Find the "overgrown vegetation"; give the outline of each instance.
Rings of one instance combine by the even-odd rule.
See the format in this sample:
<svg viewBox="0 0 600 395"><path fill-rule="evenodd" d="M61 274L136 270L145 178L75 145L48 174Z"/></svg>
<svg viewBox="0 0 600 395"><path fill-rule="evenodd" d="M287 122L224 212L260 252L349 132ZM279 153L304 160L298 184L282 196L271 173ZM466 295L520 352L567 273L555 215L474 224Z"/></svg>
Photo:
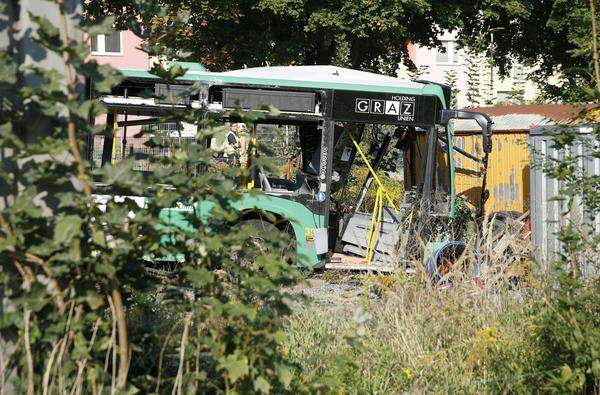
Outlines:
<svg viewBox="0 0 600 395"><path fill-rule="evenodd" d="M295 316L289 324L286 352L302 366L308 378L325 376L343 391L355 393L455 393L535 393L540 391L563 393L593 393L598 387L598 373L591 363L598 348L598 295L597 283L568 307L544 292L544 286L494 287L488 285L483 291L466 282L442 289L431 288L429 284L405 278L368 277L364 280L363 299L356 302L360 307L342 304L330 309L310 309ZM589 369L586 375L584 365Z"/></svg>
<svg viewBox="0 0 600 395"><path fill-rule="evenodd" d="M340 203L344 205L348 208L352 207L357 202L362 185L369 175L369 169L363 166L355 166L349 176L349 185L344 196L340 196ZM379 172L378 175L383 185L386 189L393 201L397 204L401 203L404 193L404 189L401 177L393 177L385 172ZM376 188L374 181L366 194L360 208L361 212L372 212L375 202Z"/></svg>
<svg viewBox="0 0 600 395"><path fill-rule="evenodd" d="M94 100L87 100L82 89L86 78L94 78L96 90L106 92L121 80L117 71L89 60L87 46L70 39L77 33L67 29L65 4L57 2L59 22L32 16L38 28L33 36L46 56L62 59L62 67L53 70L18 64L13 52L0 53L0 131L2 196L6 205L0 213L0 275L2 303L0 322L0 390L9 393L185 393L410 392L516 392L597 393L600 386L600 292L597 263L586 258L598 252L598 235L570 223L559 233L565 248L550 276L535 276L528 259L523 265L525 275L508 275L498 258L488 254L482 289L473 284L469 274L456 269L456 280L444 287L434 285L424 274L362 277L362 296L356 302L329 308L307 306L292 315L297 293L292 290L301 275L275 252L288 246L285 234L261 234L267 248L248 241L257 230L240 223L240 214L232 207L239 195L233 185L248 175L242 170L223 167L222 172L183 172L209 165L213 155L200 144L179 147L168 139L153 139L148 144L172 148L173 156L153 160L155 172L144 179L133 170L133 159L106 165L96 175L126 196L145 196L142 206L131 199L112 199L101 205L93 197L93 175L81 152L88 135L110 133L88 122L106 110ZM578 172L579 157L572 155L547 165L546 172L562 182L567 209L581 196L586 206L585 217L596 222L600 208L599 178ZM158 278L145 272L147 257L185 257L185 261L171 277ZM194 123L203 118L198 140L215 131L200 109L166 115L164 121ZM190 207L181 213L196 230L165 226L166 207ZM211 218L196 217L193 204L208 200L215 204ZM180 67L153 70L168 83L182 73ZM566 150L577 137L565 131L556 137L558 147ZM109 19L84 27L89 35L101 32L113 24ZM600 160L598 127L594 128L590 156ZM250 123L260 115L252 113L242 117ZM386 187L399 184L385 179ZM394 192L399 198L403 192L399 187Z"/></svg>
<svg viewBox="0 0 600 395"><path fill-rule="evenodd" d="M92 171L81 152L88 135L108 132L90 125L90 120L106 111L97 101L85 99L84 78L94 78L96 90L107 92L121 79L117 71L89 60L87 46L71 39L82 31L69 31L65 5L57 3L58 23L43 16L30 16L37 26L34 37L47 57L63 60L63 66L54 70L17 64L11 53L1 53L0 82L8 95L3 96L0 117L0 144L3 150L1 178L10 195L5 198L9 205L0 212L0 280L2 284L2 338L1 389L9 393L46 393L161 392L276 392L301 390L288 360L279 352L282 335L282 317L290 313L291 296L281 289L296 282L298 272L276 253L268 253L248 239L256 230L240 222L240 213L232 207L239 195L233 187L236 180L248 176L243 170L229 169L226 173L181 171L209 165L213 155L199 143L204 136L214 132L210 119L203 120L197 143L182 149L168 139L150 139L148 146L166 145L173 153L170 157L154 158L153 173L144 178L133 170L134 159L126 159L99 169L97 176L122 196L144 196L143 205L131 199L110 199L102 203L93 197ZM174 278L159 280L144 271L147 257L185 258ZM190 209L178 212L195 230L166 225L171 214L162 210L178 206ZM164 121L197 123L203 113L192 110L167 115ZM287 237L272 232L261 235L269 251L281 250ZM207 200L213 202L212 217L200 219L194 211L194 203ZM160 295L161 305L150 311L133 294ZM156 67L154 72L170 82L184 71L177 67L166 70ZM109 20L86 28L87 34L95 34L112 26ZM152 325L138 325L142 315L153 315ZM250 113L241 119L251 122L259 115Z"/></svg>

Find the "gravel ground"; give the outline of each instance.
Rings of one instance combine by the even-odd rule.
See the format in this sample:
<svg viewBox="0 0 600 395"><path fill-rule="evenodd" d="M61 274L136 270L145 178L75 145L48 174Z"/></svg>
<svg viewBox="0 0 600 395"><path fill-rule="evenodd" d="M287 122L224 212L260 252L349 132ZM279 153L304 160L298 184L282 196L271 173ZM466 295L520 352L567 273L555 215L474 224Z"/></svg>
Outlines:
<svg viewBox="0 0 600 395"><path fill-rule="evenodd" d="M359 275L348 272L327 271L314 273L310 275L301 283L294 287L290 290L292 294L300 294L306 297L312 302L312 307L316 306L324 308L349 307L356 306L361 301L377 299L377 296L364 285ZM303 306L298 303L298 309L302 310Z"/></svg>

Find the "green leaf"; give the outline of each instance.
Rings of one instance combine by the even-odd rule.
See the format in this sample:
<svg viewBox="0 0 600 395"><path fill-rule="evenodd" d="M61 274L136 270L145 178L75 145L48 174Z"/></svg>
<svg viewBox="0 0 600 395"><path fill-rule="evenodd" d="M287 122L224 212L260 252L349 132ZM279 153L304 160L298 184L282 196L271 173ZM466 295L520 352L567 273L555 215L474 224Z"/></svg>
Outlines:
<svg viewBox="0 0 600 395"><path fill-rule="evenodd" d="M49 37L59 37L60 33L59 29L47 18L43 16L35 15L29 11L29 16L31 20L35 22L38 26L38 33L41 33Z"/></svg>
<svg viewBox="0 0 600 395"><path fill-rule="evenodd" d="M116 268L112 265L106 263L100 262L99 262L94 265L94 269L96 273L105 275L107 277L111 277L115 274L116 270Z"/></svg>
<svg viewBox="0 0 600 395"><path fill-rule="evenodd" d="M74 347L73 352L73 357L79 359L87 358L89 354L88 349L88 343L86 338L82 332L75 332L74 340L73 343Z"/></svg>
<svg viewBox="0 0 600 395"><path fill-rule="evenodd" d="M257 309L255 307L244 304L240 302L232 301L225 306L226 310L230 316L235 317L243 317L249 321L249 322L253 321L256 317L257 313Z"/></svg>
<svg viewBox="0 0 600 395"><path fill-rule="evenodd" d="M211 283L214 281L214 275L208 270L203 268L197 269L188 267L184 268L185 273L186 272L188 280L194 283L195 286L201 287Z"/></svg>
<svg viewBox="0 0 600 395"><path fill-rule="evenodd" d="M104 302L103 298L98 294L94 292L88 291L88 292L85 298L89 305L91 309L95 310L96 309L102 306L103 306Z"/></svg>
<svg viewBox="0 0 600 395"><path fill-rule="evenodd" d="M258 377L258 378L254 380L254 388L255 390L266 394L270 392L271 386L268 381L261 376Z"/></svg>
<svg viewBox="0 0 600 395"><path fill-rule="evenodd" d="M15 84L17 80L17 66L12 57L11 57L6 53L0 53L0 82L8 84Z"/></svg>
<svg viewBox="0 0 600 395"><path fill-rule="evenodd" d="M219 363L219 368L227 371L229 378L232 384L233 383L242 377L248 374L249 372L248 360L246 356L242 356L235 354L231 354L226 357L221 359Z"/></svg>
<svg viewBox="0 0 600 395"><path fill-rule="evenodd" d="M94 89L101 93L109 93L113 87L120 83L124 78L121 72L109 65L98 65L94 60L80 65L77 69L80 74L84 76L89 77L94 80ZM99 104L98 108L102 108Z"/></svg>
<svg viewBox="0 0 600 395"><path fill-rule="evenodd" d="M8 122L0 125L0 146L7 148L13 148L18 150L22 150L25 146L21 139L13 132L13 127L12 123Z"/></svg>
<svg viewBox="0 0 600 395"><path fill-rule="evenodd" d="M276 370L279 381L284 385L285 389L288 389L290 385L293 378L293 373L291 369L287 366L282 365L278 366Z"/></svg>
<svg viewBox="0 0 600 395"><path fill-rule="evenodd" d="M92 230L92 241L97 245L102 247L106 247L106 240L105 235L103 230L96 228Z"/></svg>
<svg viewBox="0 0 600 395"><path fill-rule="evenodd" d="M37 188L34 186L27 188L19 194L10 208L13 211L17 213L21 212L26 214L32 218L38 218L42 217L43 213L42 209L34 203L34 199L38 192Z"/></svg>
<svg viewBox="0 0 600 395"><path fill-rule="evenodd" d="M4 251L12 249L14 246L14 240L9 240L6 238L0 238L0 253L2 253Z"/></svg>
<svg viewBox="0 0 600 395"><path fill-rule="evenodd" d="M32 245L28 248L28 252L40 257L48 257L60 249L52 240L46 239L41 243Z"/></svg>
<svg viewBox="0 0 600 395"><path fill-rule="evenodd" d="M110 33L114 31L115 17L113 16L108 16L101 19L97 18L90 23L80 24L79 29L91 36L101 34Z"/></svg>
<svg viewBox="0 0 600 395"><path fill-rule="evenodd" d="M70 246L69 253L69 257L71 261L79 261L81 258L81 248L78 237L77 239L76 237L72 242Z"/></svg>
<svg viewBox="0 0 600 395"><path fill-rule="evenodd" d="M55 227L55 233L54 231L53 241L57 244L61 244L68 243L72 241L74 237L78 236L81 232L82 221L81 218L75 215L68 215L59 220Z"/></svg>
<svg viewBox="0 0 600 395"><path fill-rule="evenodd" d="M133 171L134 160L131 158L127 158L129 159L122 160L113 165L107 165L102 168L99 173L103 175L103 182L112 185L118 184L125 185L132 183L136 183L139 179L139 174Z"/></svg>
<svg viewBox="0 0 600 395"><path fill-rule="evenodd" d="M26 306L34 312L37 312L53 301L47 297L46 287L41 284L36 282L32 286L32 290L29 292L21 294L18 298L13 299L16 305Z"/></svg>

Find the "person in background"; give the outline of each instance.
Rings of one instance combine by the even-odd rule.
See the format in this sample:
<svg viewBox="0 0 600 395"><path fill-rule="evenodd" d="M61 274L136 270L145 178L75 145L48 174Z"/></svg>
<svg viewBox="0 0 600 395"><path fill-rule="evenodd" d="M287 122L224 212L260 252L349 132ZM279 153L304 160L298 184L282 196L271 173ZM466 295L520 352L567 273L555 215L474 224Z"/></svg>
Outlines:
<svg viewBox="0 0 600 395"><path fill-rule="evenodd" d="M246 124L240 123L230 123L230 129L226 136L226 148L224 151L228 159L229 164L235 166L245 165L247 158L247 143L244 129Z"/></svg>

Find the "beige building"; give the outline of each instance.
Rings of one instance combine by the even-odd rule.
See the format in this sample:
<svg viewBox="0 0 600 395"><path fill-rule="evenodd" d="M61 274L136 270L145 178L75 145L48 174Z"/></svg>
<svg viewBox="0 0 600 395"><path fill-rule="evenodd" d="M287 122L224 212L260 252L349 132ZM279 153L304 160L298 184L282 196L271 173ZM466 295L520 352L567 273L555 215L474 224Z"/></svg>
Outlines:
<svg viewBox="0 0 600 395"><path fill-rule="evenodd" d="M489 63L484 54L474 54L465 49L457 47L456 32L445 32L439 38L443 45L439 48L431 48L415 45L409 45L409 54L411 59L417 67L417 72L409 72L406 66L401 65L398 71L399 78L422 79L447 84L453 87L457 100L456 107L460 108L509 102L520 103L535 100L541 93L534 83L527 78L531 70L518 63L514 62L507 77L500 77L497 67L493 69L493 79ZM505 32L498 32L495 34L502 34Z"/></svg>

